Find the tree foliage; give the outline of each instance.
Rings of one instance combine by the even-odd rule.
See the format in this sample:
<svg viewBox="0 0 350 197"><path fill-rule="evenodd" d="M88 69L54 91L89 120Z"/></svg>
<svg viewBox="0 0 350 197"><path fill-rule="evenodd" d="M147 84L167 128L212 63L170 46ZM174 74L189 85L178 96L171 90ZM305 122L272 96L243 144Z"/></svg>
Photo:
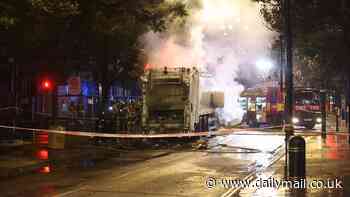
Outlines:
<svg viewBox="0 0 350 197"><path fill-rule="evenodd" d="M2 38L11 46L13 55L22 60L27 64L44 61L58 69L62 68L62 60L68 61L72 60L85 62L91 57L97 61L99 65L112 63L116 61L122 62L122 66L127 67L131 67L137 63L137 55L138 51L137 40L139 36L148 31L162 31L166 28L168 23L179 17L185 17L187 14L185 5L179 1L155 0L138 0L134 1L116 0L97 0L93 1L79 0L34 0L20 1L4 0L0 5L0 27L6 28Z"/></svg>
<svg viewBox="0 0 350 197"><path fill-rule="evenodd" d="M80 13L78 2L74 0L30 0L31 4L35 10L39 11L45 14L52 15L59 17L63 17L63 18L76 15Z"/></svg>
<svg viewBox="0 0 350 197"><path fill-rule="evenodd" d="M109 88L114 79L137 78L143 71L143 67L139 57L142 49L139 45L138 40L140 36L149 31L162 31L166 29L168 24L173 21L187 16L186 5L179 0L133 0L129 1L121 0L26 0L22 1L2 0L0 4L0 29L1 45L5 45L10 55L14 57L17 64L22 65L21 70L27 70L33 74L43 71L47 71L61 75L83 70L92 71L96 81L102 84L103 103L105 103Z"/></svg>
<svg viewBox="0 0 350 197"><path fill-rule="evenodd" d="M7 29L12 26L15 25L16 21L16 19L14 15L14 7L6 1L2 2L0 2L0 29Z"/></svg>
<svg viewBox="0 0 350 197"><path fill-rule="evenodd" d="M331 82L338 83L337 79L345 77L349 72L349 68L347 55L350 51L350 36L349 32L350 26L350 4L345 0L336 0L332 1L314 0L310 1L298 0L291 0L291 21L293 32L295 55L295 59L305 81L311 82L317 86L332 85ZM261 3L262 7L261 11L262 15L267 22L268 27L283 34L283 13L282 5L283 1L279 0L255 0Z"/></svg>

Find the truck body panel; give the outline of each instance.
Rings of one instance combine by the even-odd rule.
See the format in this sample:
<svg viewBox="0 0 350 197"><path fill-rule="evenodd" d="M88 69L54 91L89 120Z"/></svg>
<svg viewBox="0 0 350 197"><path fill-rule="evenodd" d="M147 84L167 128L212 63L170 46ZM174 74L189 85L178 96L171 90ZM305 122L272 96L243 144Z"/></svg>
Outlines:
<svg viewBox="0 0 350 197"><path fill-rule="evenodd" d="M143 127L145 127L151 131L164 132L169 132L181 130L188 131L194 130L195 123L198 122L199 112L199 73L197 69L177 68L166 68L162 69L150 69L146 71L143 81Z"/></svg>
<svg viewBox="0 0 350 197"><path fill-rule="evenodd" d="M197 130L198 126L202 122L206 122L207 125L209 121L203 121L203 117L209 120L209 114L215 113L215 107L201 104L200 72L195 68L168 68L164 67L163 69L148 69L143 77L143 106L142 125L144 129L153 132L161 133L178 132L189 132ZM224 101L219 101L221 94L216 100L220 105Z"/></svg>

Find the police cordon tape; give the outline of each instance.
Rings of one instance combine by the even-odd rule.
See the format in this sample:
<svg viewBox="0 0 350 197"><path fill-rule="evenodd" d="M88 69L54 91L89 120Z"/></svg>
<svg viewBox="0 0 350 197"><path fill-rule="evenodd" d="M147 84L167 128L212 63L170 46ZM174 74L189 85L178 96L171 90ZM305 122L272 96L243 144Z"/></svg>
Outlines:
<svg viewBox="0 0 350 197"><path fill-rule="evenodd" d="M75 131L67 131L63 130L47 129L40 129L32 128L20 127L12 126L0 125L0 128L11 129L22 130L20 131L42 132L53 133L60 134L76 136L95 137L116 138L171 138L192 137L196 137L212 135L225 135L230 134L234 131L242 130L244 129L221 129L220 131L212 132L204 131L206 132L199 132L177 133L155 134L128 134L122 133L124 134L108 133L89 132Z"/></svg>
<svg viewBox="0 0 350 197"><path fill-rule="evenodd" d="M14 106L10 106L6 107L0 108L0 111L5 111L13 109L18 110L23 110L21 108Z"/></svg>
<svg viewBox="0 0 350 197"><path fill-rule="evenodd" d="M44 129L32 128L20 127L14 126L0 125L0 128L17 130L24 131L39 132L43 132L61 134L74 136L93 137L116 138L172 138L191 137L212 136L229 135L227 134L240 135L274 135L281 136L285 135L284 132L262 132L261 133L262 129L236 128L222 128L214 132L215 131L207 132L209 131L200 132L174 133L152 134L134 134L120 133L118 134L110 132L111 133L90 132L76 131L72 131L49 129ZM323 133L317 132L294 131L296 134L306 136L317 136ZM329 131L326 135L338 135L349 136L350 134L347 132L341 132Z"/></svg>

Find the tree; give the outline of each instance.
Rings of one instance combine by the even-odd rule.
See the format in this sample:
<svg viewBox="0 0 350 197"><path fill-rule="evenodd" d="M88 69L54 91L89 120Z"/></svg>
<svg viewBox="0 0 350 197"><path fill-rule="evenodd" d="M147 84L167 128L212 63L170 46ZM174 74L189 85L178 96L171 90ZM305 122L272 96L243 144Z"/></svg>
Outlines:
<svg viewBox="0 0 350 197"><path fill-rule="evenodd" d="M350 36L348 32L350 24L348 19L350 15L350 9L345 0L326 1L318 0L310 1L296 0L292 0L292 24L294 33L293 35L295 42L295 59L300 68L305 79L316 86L334 86L339 84L337 80L332 80L346 77L349 73L349 67L347 61L347 55L350 51ZM266 21L269 28L281 33L283 32L281 0L255 0L261 3L262 7L261 12Z"/></svg>
<svg viewBox="0 0 350 197"><path fill-rule="evenodd" d="M82 7L89 10L81 13L86 13L89 20L93 21L87 29L91 29L96 41L94 46L100 51L96 51L99 66L97 70L99 80L102 85L102 93L103 97L101 105L101 111L105 110L107 101L109 88L115 79L127 76L135 78L141 74L143 66L138 59L141 47L138 46L138 40L141 35L150 30L157 31L162 31L166 29L167 24L179 17L184 17L188 14L185 9L185 5L181 3L170 3L167 1L155 0L125 1L121 0L117 1L106 0L102 0L92 5L81 2Z"/></svg>
<svg viewBox="0 0 350 197"><path fill-rule="evenodd" d="M143 71L139 56L141 47L137 44L139 36L149 31L162 31L166 29L167 25L178 18L186 17L187 13L185 4L180 1L156 0L139 0L135 1L115 0L97 0L93 1L79 0L37 0L19 1L5 0L0 3L0 28L5 29L1 37L8 42L7 46L18 63L22 65L22 70L27 69L33 75L41 71L56 73L63 80L65 74L81 70L80 65L89 65L88 70L93 71L98 82L102 84L102 111L106 109L106 103L110 86L116 78L137 78ZM90 60L94 60L95 64L91 65Z"/></svg>
<svg viewBox="0 0 350 197"><path fill-rule="evenodd" d="M7 29L11 26L13 26L16 22L16 18L15 18L13 13L14 9L9 2L5 1L1 2L0 3L0 29Z"/></svg>

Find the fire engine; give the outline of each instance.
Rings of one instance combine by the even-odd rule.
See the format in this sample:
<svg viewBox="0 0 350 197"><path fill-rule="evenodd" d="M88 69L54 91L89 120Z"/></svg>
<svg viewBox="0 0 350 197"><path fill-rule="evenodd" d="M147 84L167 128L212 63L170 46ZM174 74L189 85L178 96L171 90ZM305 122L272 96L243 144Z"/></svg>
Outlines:
<svg viewBox="0 0 350 197"><path fill-rule="evenodd" d="M283 123L284 105L284 96L277 81L266 81L246 90L241 93L239 101L243 110L246 111L242 121L246 123L251 127L258 127L263 124L272 125L279 125ZM294 96L295 102L292 121L294 125L306 127L308 129L312 129L316 124L320 124L322 122L320 108L320 99L318 90L309 88L294 88Z"/></svg>
<svg viewBox="0 0 350 197"><path fill-rule="evenodd" d="M320 101L320 91L316 89L306 88L296 88L294 92L295 103L294 108L294 116L292 119L292 123L296 125L303 126L309 129L315 128L313 127L317 124L318 124L322 123Z"/></svg>
<svg viewBox="0 0 350 197"><path fill-rule="evenodd" d="M251 127L258 127L262 124L279 124L282 122L283 118L284 105L283 98L278 82L274 81L266 81L268 82L261 83L251 88L247 88L246 90L241 93L239 100L241 107L245 112L245 114L243 118L243 122L245 122Z"/></svg>

